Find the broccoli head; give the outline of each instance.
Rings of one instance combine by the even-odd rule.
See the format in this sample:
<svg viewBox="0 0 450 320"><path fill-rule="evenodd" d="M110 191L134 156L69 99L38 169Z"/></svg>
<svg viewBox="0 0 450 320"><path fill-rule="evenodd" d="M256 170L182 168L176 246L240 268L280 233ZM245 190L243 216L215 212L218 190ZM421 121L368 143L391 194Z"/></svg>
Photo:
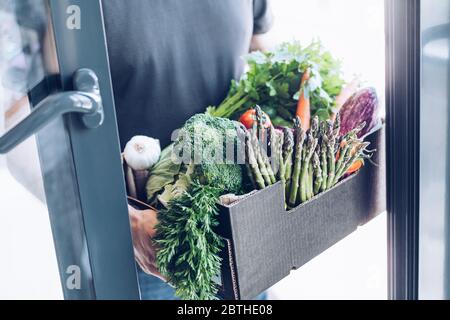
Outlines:
<svg viewBox="0 0 450 320"><path fill-rule="evenodd" d="M221 189L225 193L240 193L242 188L242 167L234 162L234 152L238 140L234 122L228 119L215 117L208 114L197 114L188 120L179 133L178 138L175 143L175 148L183 153L182 157L184 162L194 163L195 167L193 174L193 178L197 178L202 184L206 184ZM229 157L228 154L231 149L233 151Z"/></svg>
<svg viewBox="0 0 450 320"><path fill-rule="evenodd" d="M240 194L242 191L242 186L243 182L241 166L232 164L218 164L207 163L200 165L196 165L196 169L193 176L198 179L201 184L208 185L212 186L224 191L224 193L229 193Z"/></svg>

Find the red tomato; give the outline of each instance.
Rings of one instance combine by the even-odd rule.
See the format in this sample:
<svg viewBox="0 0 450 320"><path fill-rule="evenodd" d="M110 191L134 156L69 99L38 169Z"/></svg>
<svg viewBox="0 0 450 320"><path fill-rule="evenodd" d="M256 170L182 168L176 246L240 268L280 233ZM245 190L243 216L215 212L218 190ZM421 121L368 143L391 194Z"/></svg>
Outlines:
<svg viewBox="0 0 450 320"><path fill-rule="evenodd" d="M240 118L239 121L248 129L252 129L253 125L256 120L255 111L254 109L250 109L244 113ZM265 128L269 128L272 124L270 119L268 115L264 112L263 113L263 124Z"/></svg>

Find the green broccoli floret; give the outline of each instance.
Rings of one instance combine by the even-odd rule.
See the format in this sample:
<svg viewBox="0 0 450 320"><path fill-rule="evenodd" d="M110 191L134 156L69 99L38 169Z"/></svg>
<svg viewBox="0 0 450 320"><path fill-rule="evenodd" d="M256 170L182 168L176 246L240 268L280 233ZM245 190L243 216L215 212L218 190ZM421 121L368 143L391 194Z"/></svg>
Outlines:
<svg viewBox="0 0 450 320"><path fill-rule="evenodd" d="M228 155L226 150L236 149L237 137L234 121L223 118L214 117L208 114L198 114L188 120L180 132L177 140L175 143L175 148L188 154L182 154L184 163L188 161L195 164L195 168L193 177L198 179L202 183L221 189L225 193L240 193L242 188L242 167L234 162L234 154ZM228 159L232 156L233 159Z"/></svg>
<svg viewBox="0 0 450 320"><path fill-rule="evenodd" d="M239 194L242 192L242 185L243 181L242 176L242 170L239 165L219 164L204 164L200 165L197 165L194 175L202 184L211 186L222 190L226 193L230 193Z"/></svg>

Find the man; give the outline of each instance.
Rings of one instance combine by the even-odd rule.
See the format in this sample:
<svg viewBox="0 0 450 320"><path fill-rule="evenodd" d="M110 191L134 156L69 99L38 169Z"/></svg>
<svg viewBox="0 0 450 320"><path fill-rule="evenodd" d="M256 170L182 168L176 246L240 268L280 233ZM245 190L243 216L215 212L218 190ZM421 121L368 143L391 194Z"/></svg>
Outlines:
<svg viewBox="0 0 450 320"><path fill-rule="evenodd" d="M263 49L261 35L268 31L272 23L272 18L267 0L104 0L103 5L110 61L120 137L122 148L132 136L140 134L160 139L162 146L169 144L172 132L181 127L188 118L197 113L203 112L208 105L218 105L226 96L232 79L238 79L244 70L244 61L240 58L251 49ZM139 211L130 207L130 215L136 259L142 270L147 274L159 275L155 264L155 251L149 238L154 237L157 220L157 213L151 210ZM157 278L140 273L141 292L143 299L173 299L173 289Z"/></svg>

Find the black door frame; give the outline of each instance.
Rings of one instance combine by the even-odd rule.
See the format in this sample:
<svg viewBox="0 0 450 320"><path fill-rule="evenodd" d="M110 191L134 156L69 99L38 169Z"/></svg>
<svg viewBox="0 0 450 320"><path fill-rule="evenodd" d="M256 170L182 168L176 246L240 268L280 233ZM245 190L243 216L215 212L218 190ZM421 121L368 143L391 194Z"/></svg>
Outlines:
<svg viewBox="0 0 450 320"><path fill-rule="evenodd" d="M387 185L388 231L388 264L389 298L399 300L413 300L418 299L419 192L420 118L420 77L421 55L420 0L385 0L386 48L386 83Z"/></svg>
<svg viewBox="0 0 450 320"><path fill-rule="evenodd" d="M86 130L76 115L64 115L64 123L54 134L67 135L76 184L72 186L80 201L72 205L80 207L82 227L69 225L61 216L67 213L60 208L66 208L65 190L55 190L55 184L62 187L64 182L55 177L56 170L49 170L48 175L44 175L44 182L54 238L64 295L66 299L140 299L139 289L133 251L119 141L104 27L102 5L101 0L49 0L58 59L62 91L73 90L73 76L77 70L84 68L93 70L98 78L104 113L104 123L96 130ZM91 288L87 290L74 290L66 287L66 268L73 263L65 253L74 246L69 241L82 242L86 252L84 261L90 274L82 276L88 278ZM78 14L81 22L78 28L70 28L68 22L72 14ZM51 161L52 155L44 156L40 149L41 165L44 169L48 164L45 159ZM53 193L46 188L53 184Z"/></svg>

